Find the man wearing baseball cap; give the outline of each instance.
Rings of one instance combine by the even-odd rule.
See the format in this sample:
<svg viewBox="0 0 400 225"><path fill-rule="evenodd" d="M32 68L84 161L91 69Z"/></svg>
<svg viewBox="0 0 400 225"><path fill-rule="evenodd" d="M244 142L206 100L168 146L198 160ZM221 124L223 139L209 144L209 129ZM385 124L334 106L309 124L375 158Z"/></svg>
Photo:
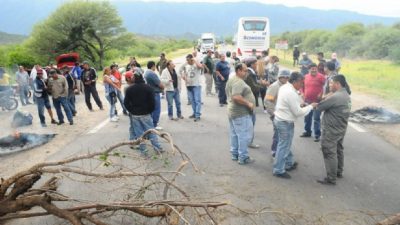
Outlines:
<svg viewBox="0 0 400 225"><path fill-rule="evenodd" d="M279 73L278 78L278 80L277 80L268 87L264 101L265 105L266 105L266 109L269 115L273 125L273 139L271 149L272 156L275 157L278 141L278 136L277 129L274 123L273 124L274 118L274 112L279 90L282 85L286 84L290 76L290 71L288 70L283 70Z"/></svg>
<svg viewBox="0 0 400 225"><path fill-rule="evenodd" d="M134 80L134 84L128 87L125 94L124 104L126 108L130 114L130 119L131 123L129 131L130 131L130 139L133 140L138 138L142 136L146 131L150 129L154 129L153 120L151 115L155 108L155 101L153 88L146 84L144 80L143 75L138 71L133 71ZM150 133L148 137L157 153L164 152L155 134ZM143 157L149 158L145 143L142 142L139 148Z"/></svg>

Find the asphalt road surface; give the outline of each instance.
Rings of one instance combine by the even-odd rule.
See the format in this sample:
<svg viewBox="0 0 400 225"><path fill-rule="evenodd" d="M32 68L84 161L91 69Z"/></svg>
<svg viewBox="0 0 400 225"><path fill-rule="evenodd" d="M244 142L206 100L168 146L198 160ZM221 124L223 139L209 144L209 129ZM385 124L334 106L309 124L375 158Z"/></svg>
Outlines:
<svg viewBox="0 0 400 225"><path fill-rule="evenodd" d="M257 120L255 128L255 143L262 145L260 149L250 149L250 156L256 159L256 163L242 166L230 160L227 109L219 106L217 97L206 97L203 90L202 121L196 122L188 118L191 114L191 107L187 105L186 91L183 89L181 96L183 115L185 119L178 121L169 121L166 112L166 100L162 99L162 113L160 123L164 130L172 135L176 144L184 150L200 168L202 173L187 172L186 176L180 179L180 183L195 197L229 201L234 205L249 211L262 210L252 216L250 222L244 213L229 213L224 217L223 224L373 224L386 215L400 212L400 151L380 138L358 126L350 125L344 143L345 166L343 178L338 180L336 186L325 186L318 184L315 180L326 176L320 144L314 142L312 138L300 138L299 136L303 131L303 122L300 118L295 126L295 137L293 143L294 156L299 165L297 170L291 172L292 179L288 180L279 179L272 175L273 158L270 153L270 146L272 138L272 125L267 115L263 113L261 107L257 108ZM80 153L85 153L89 149L100 149L122 140L126 140L128 136L129 119L123 116L118 123L108 122L107 115L97 114L100 120L82 132L63 146L54 146L55 150L45 160L59 159ZM42 217L42 218L11 221L6 224L55 224L61 221L53 217ZM178 68L184 60L184 57L174 60ZM7 164L7 160L0 158L0 164ZM65 189L75 189L78 187L69 187L67 182ZM20 151L19 155L28 154Z"/></svg>

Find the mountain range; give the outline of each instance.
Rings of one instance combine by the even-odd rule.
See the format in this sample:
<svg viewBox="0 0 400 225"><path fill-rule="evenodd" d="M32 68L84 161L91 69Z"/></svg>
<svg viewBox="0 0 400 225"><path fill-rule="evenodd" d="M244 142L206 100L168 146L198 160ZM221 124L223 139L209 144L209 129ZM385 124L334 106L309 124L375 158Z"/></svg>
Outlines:
<svg viewBox="0 0 400 225"><path fill-rule="evenodd" d="M389 25L400 21L400 18L363 15L355 12L339 10L319 10L302 7L288 7L281 5L275 5L252 2L201 3L169 2L149 2L114 0L111 2L117 9L124 22L124 26L131 32L147 35L178 36L189 36L198 35L204 32L212 32L219 36L233 36L236 31L237 22L240 17L249 16L267 16L270 20L271 34L278 34L287 31L296 31L308 29L323 29L332 30L344 23L355 22L360 22L367 25L379 23ZM31 32L34 24L46 18L58 8L62 4L69 0L2 0L2 12L0 15L0 31L16 34L27 35Z"/></svg>

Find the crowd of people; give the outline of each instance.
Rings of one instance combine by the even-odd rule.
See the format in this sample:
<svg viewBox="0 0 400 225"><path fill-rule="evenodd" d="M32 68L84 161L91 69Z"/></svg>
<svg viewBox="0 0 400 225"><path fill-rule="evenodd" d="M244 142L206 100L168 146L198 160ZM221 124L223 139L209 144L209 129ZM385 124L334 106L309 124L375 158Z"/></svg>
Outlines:
<svg viewBox="0 0 400 225"><path fill-rule="evenodd" d="M143 69L133 56L122 74L117 64L113 64L102 71L105 97L109 105L109 118L111 122L119 122L117 106L120 103L123 114L129 116L130 121L129 136L131 140L138 138L150 129L164 129L159 126L162 98L166 99L169 119L175 121L184 119L181 106L181 86L186 85L188 104L193 107L189 118L196 122L201 121L202 111L202 80L204 75L206 96L218 96L219 107L227 107L230 133L230 150L232 159L242 165L256 161L249 156L248 148L259 148L260 144L254 143L254 127L256 123L256 107L262 106L264 112L272 122L273 138L271 142L271 153L274 158L273 175L280 178L290 178L289 172L296 169L298 164L295 160L292 150L295 120L304 116L304 131L301 136L305 138L314 135L314 142L320 142L328 176L317 182L334 185L343 173L343 142L350 110L350 89L344 76L339 74L340 64L334 52L331 61L326 61L323 57L323 53L318 53L318 64L314 63L304 51L301 61L298 46L293 53L294 64L299 66L300 72L286 70L279 67L279 57L269 55L267 50L258 55L254 50L252 56L240 60L234 51L221 53L209 50L203 58L195 52L186 56L186 62L176 70L174 62L167 59L165 54L161 52L159 62L151 61L147 62L147 70ZM81 64L77 62L73 68L66 66L60 69L52 67L45 69L35 66L29 75L21 65L16 75L22 105L31 104L27 95L30 85L33 90L33 99L37 106L40 122L43 127L47 126L44 113L45 107L50 117L51 123L60 125L64 123L64 113L70 125L75 124L73 119L77 114L75 103L75 95L83 92L88 110L93 111L91 96L101 111L104 107L96 87L98 76L97 71L86 61ZM163 149L154 133L147 135L157 153L162 153ZM139 149L143 157L149 157L145 144L140 144ZM51 96L58 120L54 118L49 98ZM127 84L123 89L123 76ZM322 130L321 127L321 112L322 116Z"/></svg>

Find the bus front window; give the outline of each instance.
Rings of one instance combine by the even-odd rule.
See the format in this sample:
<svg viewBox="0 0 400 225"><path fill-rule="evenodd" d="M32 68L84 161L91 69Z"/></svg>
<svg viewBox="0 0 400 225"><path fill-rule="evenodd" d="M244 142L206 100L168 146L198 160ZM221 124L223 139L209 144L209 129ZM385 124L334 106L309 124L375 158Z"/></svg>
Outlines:
<svg viewBox="0 0 400 225"><path fill-rule="evenodd" d="M264 30L266 26L266 21L246 21L243 23L243 27L245 31L264 31Z"/></svg>

